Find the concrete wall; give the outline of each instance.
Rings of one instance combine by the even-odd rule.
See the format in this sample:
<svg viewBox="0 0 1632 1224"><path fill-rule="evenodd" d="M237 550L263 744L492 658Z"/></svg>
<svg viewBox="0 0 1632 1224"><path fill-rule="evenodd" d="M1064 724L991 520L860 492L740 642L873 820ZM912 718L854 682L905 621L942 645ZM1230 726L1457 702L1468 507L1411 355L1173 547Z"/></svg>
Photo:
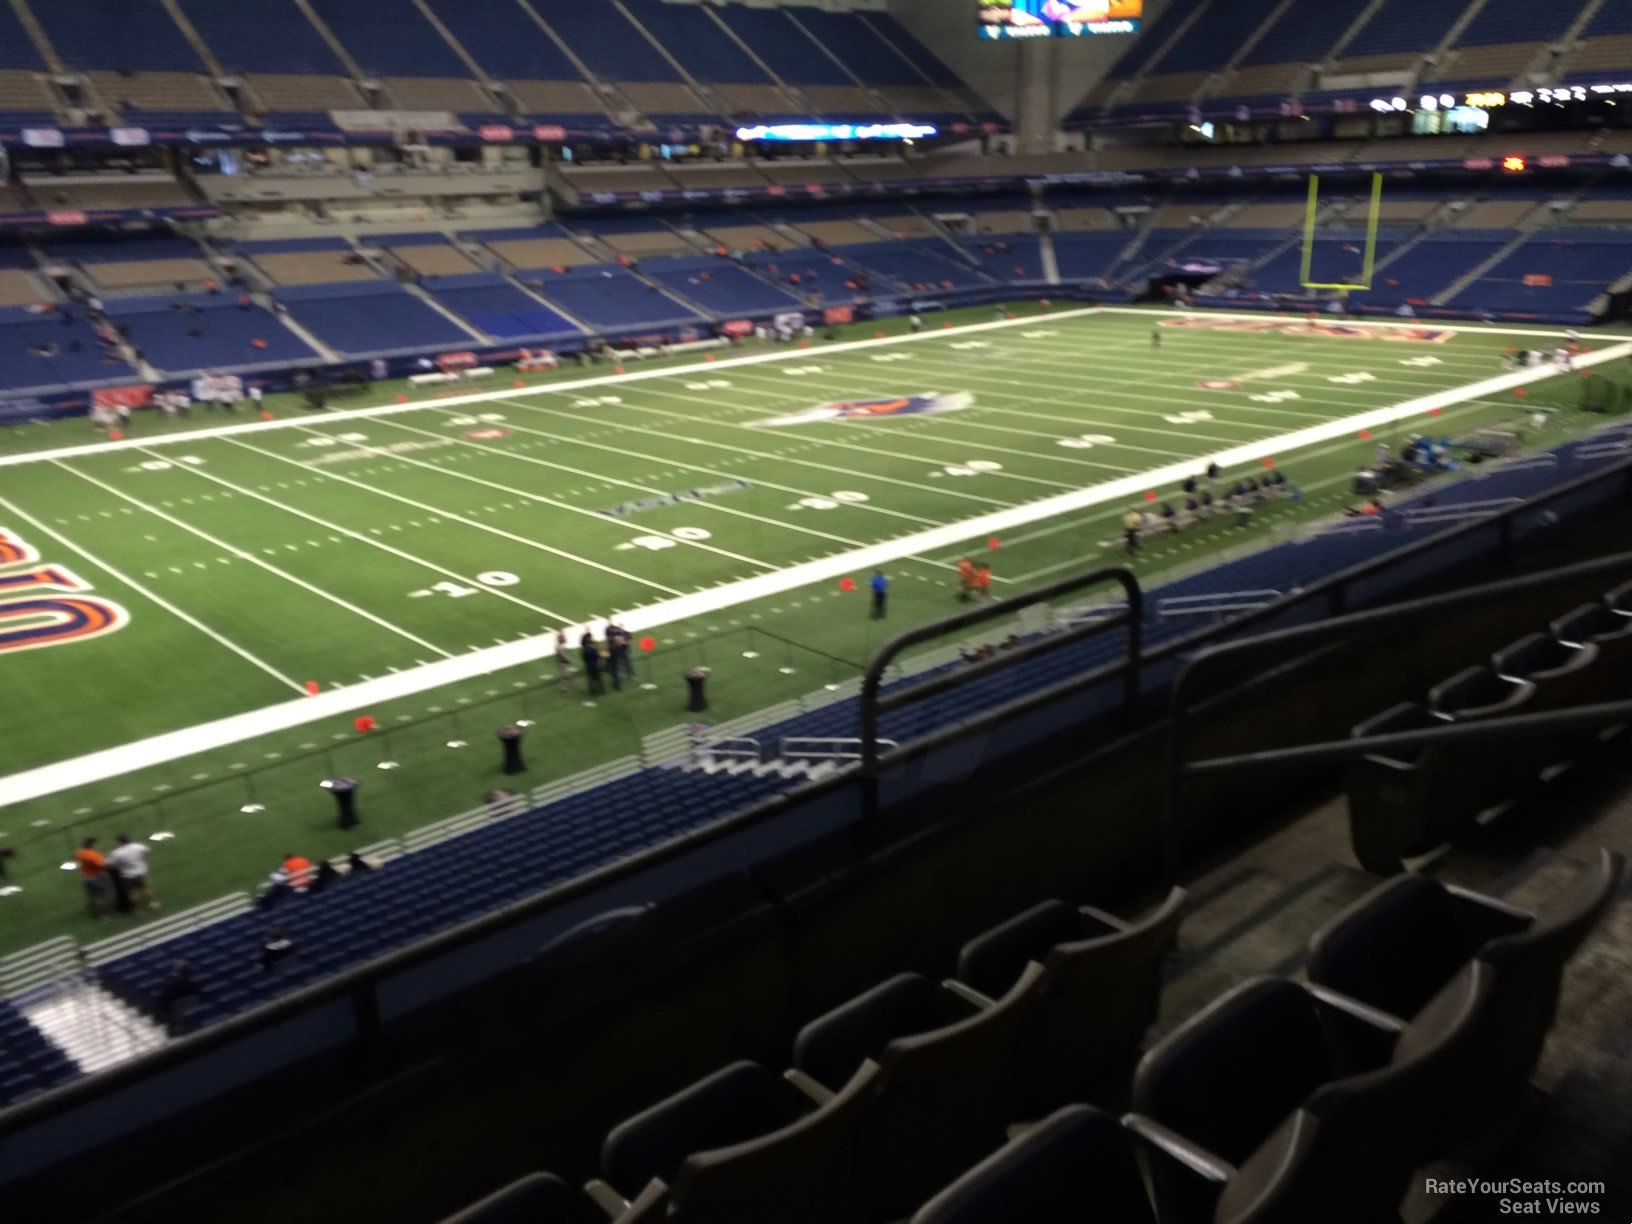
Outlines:
<svg viewBox="0 0 1632 1224"><path fill-rule="evenodd" d="M975 0L949 4L944 0L889 0L888 10L1015 125L1020 152L1039 152L1054 149L1053 135L1064 115L1102 78L1130 44L1129 38L1117 36L1001 43L978 38ZM1145 0L1147 28L1172 0Z"/></svg>

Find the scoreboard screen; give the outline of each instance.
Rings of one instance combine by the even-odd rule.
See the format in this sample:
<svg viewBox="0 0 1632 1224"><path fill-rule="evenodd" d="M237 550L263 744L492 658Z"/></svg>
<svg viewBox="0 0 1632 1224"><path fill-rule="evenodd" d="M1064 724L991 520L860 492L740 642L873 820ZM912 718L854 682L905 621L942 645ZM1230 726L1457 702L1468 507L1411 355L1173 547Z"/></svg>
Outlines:
<svg viewBox="0 0 1632 1224"><path fill-rule="evenodd" d="M988 40L1137 33L1141 27L1143 0L980 0L980 36Z"/></svg>

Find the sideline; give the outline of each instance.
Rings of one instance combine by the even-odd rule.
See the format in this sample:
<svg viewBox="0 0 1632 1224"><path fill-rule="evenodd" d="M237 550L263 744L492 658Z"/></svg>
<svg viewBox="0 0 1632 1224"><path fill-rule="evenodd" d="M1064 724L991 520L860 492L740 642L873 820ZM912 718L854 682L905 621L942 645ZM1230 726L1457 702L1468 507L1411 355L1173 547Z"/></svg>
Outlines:
<svg viewBox="0 0 1632 1224"><path fill-rule="evenodd" d="M75 787L420 693L437 687L468 681L497 670L532 663L552 653L553 627L547 632L367 681L12 774L0 779L0 807L35 799ZM894 562L911 555L924 555L978 538L1111 502L1140 498L1146 490L1176 484L1195 472L1204 459L1187 459L1164 467L968 518L902 537L624 611L618 617L631 632L641 632ZM1215 452L1210 458L1226 468L1241 466L1471 400L1554 378L1566 372L1551 365L1522 370ZM1578 369L1632 356L1632 341L1587 354L1575 363ZM567 630L573 638L585 627L575 625ZM604 632L604 621L589 626Z"/></svg>
<svg viewBox="0 0 1632 1224"><path fill-rule="evenodd" d="M654 379L709 374L740 367L793 360L812 361L828 355L945 338L949 334L958 335L1018 327L1037 327L1041 321L1082 318L1101 312L1098 306L943 328L928 327L922 333L829 343L809 348L793 347L706 362L612 374L600 374L578 379L461 395L315 413L192 430L155 437L93 442L0 457L0 467L163 445L189 444L222 438L420 411L484 404L522 396L610 388Z"/></svg>

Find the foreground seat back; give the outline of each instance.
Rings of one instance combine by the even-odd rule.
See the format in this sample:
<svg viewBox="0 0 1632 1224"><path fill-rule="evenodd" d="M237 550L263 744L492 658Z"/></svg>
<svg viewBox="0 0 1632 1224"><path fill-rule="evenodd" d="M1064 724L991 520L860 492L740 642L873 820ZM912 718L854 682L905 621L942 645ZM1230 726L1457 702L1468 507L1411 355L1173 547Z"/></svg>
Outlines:
<svg viewBox="0 0 1632 1224"><path fill-rule="evenodd" d="M1556 1023L1564 969L1616 898L1624 872L1624 859L1618 854L1602 849L1593 861L1541 910L1530 929L1494 940L1479 955L1493 970L1492 1002L1493 1030L1490 1039L1490 1071L1468 1108L1474 1122L1518 1107L1538 1061L1548 1033Z"/></svg>
<svg viewBox="0 0 1632 1224"><path fill-rule="evenodd" d="M968 1017L974 1009L939 984L919 974L903 973L891 978L806 1024L797 1034L794 1047L794 1065L834 1093L842 1089L868 1059L879 1060L885 1047L898 1037L939 1030Z"/></svg>
<svg viewBox="0 0 1632 1224"><path fill-rule="evenodd" d="M651 1180L670 1183L686 1158L694 1153L731 1146L775 1132L816 1107L781 1078L753 1062L736 1062L622 1122L610 1131L602 1149L602 1169L607 1182L627 1200L635 1199Z"/></svg>
<svg viewBox="0 0 1632 1224"><path fill-rule="evenodd" d="M788 1125L756 1139L686 1157L670 1188L668 1219L716 1224L825 1224L862 1218L858 1189L858 1168L878 1097L879 1067L869 1060L834 1099Z"/></svg>
<svg viewBox="0 0 1632 1224"><path fill-rule="evenodd" d="M604 1219L585 1195L555 1176L544 1173L534 1173L517 1181L446 1219L442 1224L593 1224Z"/></svg>
<svg viewBox="0 0 1632 1224"><path fill-rule="evenodd" d="M1488 967L1475 963L1461 970L1399 1037L1389 1064L1372 1071L1340 1078L1319 1087L1236 1167L1221 1191L1213 1218L1217 1224L1369 1224L1395 1218L1416 1169L1423 1162L1433 1124L1412 1123L1412 1118L1437 1118L1472 1088L1480 1076L1481 1022L1489 1014L1491 974Z"/></svg>
<svg viewBox="0 0 1632 1224"><path fill-rule="evenodd" d="M1007 993L1031 961L1041 962L1049 951L1062 944L1078 942L1093 935L1109 935L1117 929L1091 919L1080 910L1060 900L1047 900L965 942L958 959L958 979L988 997L995 999Z"/></svg>
<svg viewBox="0 0 1632 1224"><path fill-rule="evenodd" d="M1136 1072L1132 1100L1133 1110L1202 1148L1230 1166L1239 1166L1322 1085L1340 1077L1338 1053L1304 987L1285 979L1256 978L1229 991L1171 1033L1145 1055ZM1220 1186L1208 1184L1166 1158L1143 1153L1160 1219L1182 1221L1209 1219Z"/></svg>
<svg viewBox="0 0 1632 1224"><path fill-rule="evenodd" d="M959 1172L1002 1145L1008 1124L1017 1118L1018 1043L1042 970L1032 963L1009 993L984 1010L941 1030L899 1038L888 1045L881 1056L876 1128L867 1149L868 1165L863 1177L871 1189L871 1213L891 1218L906 1216Z"/></svg>
<svg viewBox="0 0 1632 1224"><path fill-rule="evenodd" d="M1077 1105L1060 1110L965 1173L912 1216L913 1224L1156 1224L1128 1135L1114 1117L1090 1107Z"/></svg>
<svg viewBox="0 0 1632 1224"><path fill-rule="evenodd" d="M1438 881L1417 874L1402 874L1389 880L1341 912L1312 937L1307 972L1311 981L1409 1022L1491 939L1526 928L1529 920L1459 898Z"/></svg>
<svg viewBox="0 0 1632 1224"><path fill-rule="evenodd" d="M1116 1106L1123 1102L1145 1035L1158 1016L1166 958L1175 945L1186 894L1175 887L1161 904L1118 933L1054 948L1044 959L1042 975L1024 1018L1020 1038L1020 1108L1025 1116L1037 1116L1068 1102L1088 1100Z"/></svg>

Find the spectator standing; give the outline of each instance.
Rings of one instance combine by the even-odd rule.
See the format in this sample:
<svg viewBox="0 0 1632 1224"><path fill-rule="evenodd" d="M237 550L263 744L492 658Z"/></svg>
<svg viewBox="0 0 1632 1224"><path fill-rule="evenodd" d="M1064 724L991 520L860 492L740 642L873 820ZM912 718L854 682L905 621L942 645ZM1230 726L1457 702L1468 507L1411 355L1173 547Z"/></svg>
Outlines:
<svg viewBox="0 0 1632 1224"><path fill-rule="evenodd" d="M559 690L564 693L571 692L571 680L570 649L564 629L558 629L555 639L555 648L556 672Z"/></svg>
<svg viewBox="0 0 1632 1224"><path fill-rule="evenodd" d="M885 619L887 612L888 580L881 569L875 569L870 581L870 586L872 594L872 619Z"/></svg>
<svg viewBox="0 0 1632 1224"><path fill-rule="evenodd" d="M119 895L119 912L129 912L138 908L157 908L150 889L147 862L149 849L145 844L131 839L128 835L119 834L117 847L107 856L108 864L115 876L115 889Z"/></svg>
<svg viewBox="0 0 1632 1224"><path fill-rule="evenodd" d="M79 871L86 895L88 913L94 918L99 919L107 912L111 898L111 883L105 858L96 848L97 838L87 836L79 850L74 852L73 859Z"/></svg>
<svg viewBox="0 0 1632 1224"><path fill-rule="evenodd" d="M580 640L580 653L585 673L588 693L593 696L605 694L605 688L601 676L601 657L599 648L591 632L586 629Z"/></svg>
<svg viewBox="0 0 1632 1224"><path fill-rule="evenodd" d="M626 675L632 682L635 678L632 666L631 645L631 634L614 620L609 620L606 637L610 668L615 688L621 688L621 679Z"/></svg>

